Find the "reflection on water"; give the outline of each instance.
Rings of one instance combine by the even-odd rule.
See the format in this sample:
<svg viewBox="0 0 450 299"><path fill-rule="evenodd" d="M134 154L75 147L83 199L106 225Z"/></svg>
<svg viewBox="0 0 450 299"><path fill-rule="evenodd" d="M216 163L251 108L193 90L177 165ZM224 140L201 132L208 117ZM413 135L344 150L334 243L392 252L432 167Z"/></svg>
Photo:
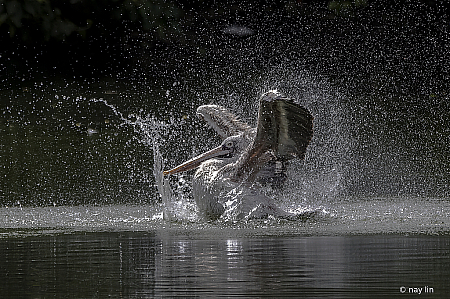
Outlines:
<svg viewBox="0 0 450 299"><path fill-rule="evenodd" d="M82 298L131 297L136 298L199 297L203 298L232 297L280 297L287 296L309 298L352 298L389 296L393 297L402 295L399 288L421 288L425 294L425 287L433 291L432 298L443 298L448 294L450 263L450 238L446 236L364 236L308 237L223 238L212 235L208 238L192 238L187 230L185 236L161 229L148 232L105 232L62 234L46 236L3 239L0 243L0 290L3 298Z"/></svg>

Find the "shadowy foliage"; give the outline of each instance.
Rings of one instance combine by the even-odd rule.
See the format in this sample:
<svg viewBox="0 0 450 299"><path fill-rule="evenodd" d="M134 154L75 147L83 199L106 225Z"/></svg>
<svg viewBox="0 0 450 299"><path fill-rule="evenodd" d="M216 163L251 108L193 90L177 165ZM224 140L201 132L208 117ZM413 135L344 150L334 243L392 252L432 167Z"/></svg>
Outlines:
<svg viewBox="0 0 450 299"><path fill-rule="evenodd" d="M24 42L46 42L52 40L66 40L73 35L83 38L102 27L106 29L114 27L122 27L124 23L141 23L136 27L140 27L144 30L167 28L171 26L174 20L182 16L182 11L173 3L162 1L124 0L70 1L34 0L3 0L0 7L0 26L3 35L7 34L12 38L16 36Z"/></svg>

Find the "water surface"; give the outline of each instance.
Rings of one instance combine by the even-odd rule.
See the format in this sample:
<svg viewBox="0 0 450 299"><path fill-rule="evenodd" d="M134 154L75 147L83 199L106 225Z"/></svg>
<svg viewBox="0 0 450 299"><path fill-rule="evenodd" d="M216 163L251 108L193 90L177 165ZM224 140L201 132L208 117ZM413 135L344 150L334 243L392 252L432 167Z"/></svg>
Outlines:
<svg viewBox="0 0 450 299"><path fill-rule="evenodd" d="M117 298L124 297L143 298L192 297L197 298L238 297L363 298L372 298L405 296L400 291L428 287L429 298L445 298L448 293L450 262L450 208L447 200L414 198L386 198L382 199L347 199L324 207L321 213L305 221L284 221L270 218L237 222L221 221L205 222L190 215L175 222L163 220L161 205L123 205L26 208L14 207L0 209L0 250L3 257L0 263L1 282L0 289L4 298ZM179 211L180 215L186 215L186 211Z"/></svg>

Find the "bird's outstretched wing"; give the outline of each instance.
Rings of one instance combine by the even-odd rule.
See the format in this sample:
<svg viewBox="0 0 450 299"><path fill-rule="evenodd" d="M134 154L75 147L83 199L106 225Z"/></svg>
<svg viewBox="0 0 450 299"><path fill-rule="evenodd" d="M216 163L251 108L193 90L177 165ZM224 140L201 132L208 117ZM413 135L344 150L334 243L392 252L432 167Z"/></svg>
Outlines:
<svg viewBox="0 0 450 299"><path fill-rule="evenodd" d="M223 139L228 137L237 135L251 128L249 125L243 122L225 108L221 106L215 105L204 105L197 108L197 115L208 123L219 135Z"/></svg>
<svg viewBox="0 0 450 299"><path fill-rule="evenodd" d="M263 151L272 150L274 155L279 159L286 160L297 158L303 159L305 155L307 147L311 140L313 133L313 117L307 109L295 103L291 100L273 92L270 92L263 95L260 100L260 105L258 119L257 133L253 145L255 151L259 150Z"/></svg>
<svg viewBox="0 0 450 299"><path fill-rule="evenodd" d="M260 100L260 104L256 136L253 142L242 157L238 164L237 176L241 176L247 173L253 177L270 161L276 160L282 162L295 158L303 159L313 134L313 118L309 111L300 105L277 93L272 91L263 95Z"/></svg>

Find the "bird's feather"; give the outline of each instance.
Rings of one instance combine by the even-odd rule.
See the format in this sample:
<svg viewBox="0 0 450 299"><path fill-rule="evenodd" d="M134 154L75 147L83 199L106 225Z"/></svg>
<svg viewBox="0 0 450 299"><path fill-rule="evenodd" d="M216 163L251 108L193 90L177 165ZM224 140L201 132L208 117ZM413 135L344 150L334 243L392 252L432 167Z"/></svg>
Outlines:
<svg viewBox="0 0 450 299"><path fill-rule="evenodd" d="M282 163L294 158L304 159L307 147L313 135L313 117L307 109L275 92L270 92L263 95L260 100L260 106L258 116L258 123L255 138L237 164L236 177L246 176L248 180L256 177L258 172L262 170L271 161L278 161Z"/></svg>
<svg viewBox="0 0 450 299"><path fill-rule="evenodd" d="M197 115L208 123L219 135L223 139L232 136L238 135L243 132L251 128L247 123L243 122L225 108L221 106L215 105L204 105L197 108Z"/></svg>

